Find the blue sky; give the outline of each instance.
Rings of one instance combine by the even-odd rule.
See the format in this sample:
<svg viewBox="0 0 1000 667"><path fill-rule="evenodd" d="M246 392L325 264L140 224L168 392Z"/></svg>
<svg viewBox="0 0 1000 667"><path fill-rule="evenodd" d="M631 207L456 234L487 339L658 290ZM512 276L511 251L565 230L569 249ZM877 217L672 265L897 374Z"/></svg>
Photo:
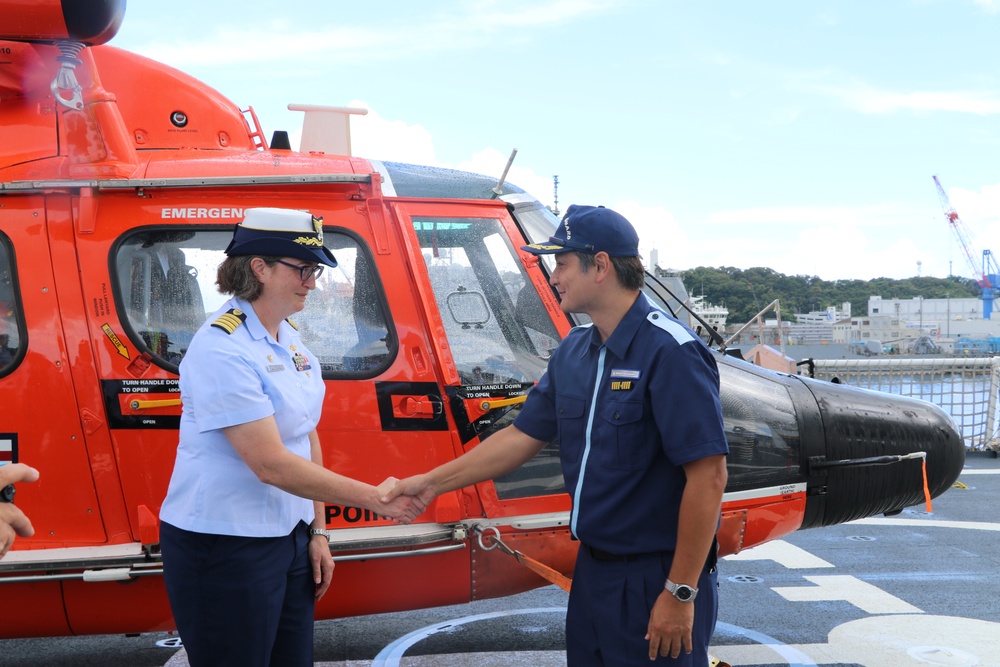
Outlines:
<svg viewBox="0 0 1000 667"><path fill-rule="evenodd" d="M1000 248L1000 0L799 0L703 2L664 0L470 0L346 2L335 0L133 2L112 44L160 60L207 82L242 107L253 106L268 137L276 129L299 132L302 113L287 111L287 103L365 107L370 114L353 119L353 152L359 156L443 166L499 175L513 147L519 150L508 178L551 206L554 174L559 176L559 204L603 204L625 214L639 230L645 259L655 247L661 266L682 270L698 266L769 267L782 273L834 279L899 278L974 274L940 205L931 175L938 174L966 228L977 265L982 251Z"/></svg>

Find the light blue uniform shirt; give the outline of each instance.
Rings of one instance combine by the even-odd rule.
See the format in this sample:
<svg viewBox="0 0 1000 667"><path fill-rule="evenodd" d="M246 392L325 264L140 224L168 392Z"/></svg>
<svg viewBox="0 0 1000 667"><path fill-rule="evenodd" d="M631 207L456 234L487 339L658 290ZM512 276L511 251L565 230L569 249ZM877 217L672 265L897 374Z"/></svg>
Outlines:
<svg viewBox="0 0 1000 667"><path fill-rule="evenodd" d="M197 331L179 367L182 408L180 438L172 477L160 513L161 520L183 529L196 532L251 537L275 537L289 534L299 521L312 522L315 514L314 502L261 482L230 444L221 429L274 415L282 442L289 451L308 460L311 456L309 436L319 422L325 389L318 360L304 346L297 331L286 320L280 324L277 341L269 335L248 302L233 297ZM211 324L233 307L247 316L231 333Z"/></svg>

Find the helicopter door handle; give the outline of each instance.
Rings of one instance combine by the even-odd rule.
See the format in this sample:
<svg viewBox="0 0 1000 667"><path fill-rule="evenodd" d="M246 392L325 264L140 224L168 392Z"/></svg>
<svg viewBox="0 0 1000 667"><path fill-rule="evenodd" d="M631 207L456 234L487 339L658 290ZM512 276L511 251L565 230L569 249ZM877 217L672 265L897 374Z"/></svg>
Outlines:
<svg viewBox="0 0 1000 667"><path fill-rule="evenodd" d="M398 418L414 418L433 419L443 414L443 402L439 396L423 396L409 395L403 396L397 395L392 397L393 415Z"/></svg>

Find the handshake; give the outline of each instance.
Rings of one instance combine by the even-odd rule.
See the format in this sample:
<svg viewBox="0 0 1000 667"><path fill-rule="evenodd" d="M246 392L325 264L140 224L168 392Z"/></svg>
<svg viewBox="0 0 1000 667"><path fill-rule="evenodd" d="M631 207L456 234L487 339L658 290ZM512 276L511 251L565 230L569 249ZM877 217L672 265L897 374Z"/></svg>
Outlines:
<svg viewBox="0 0 1000 667"><path fill-rule="evenodd" d="M376 504L372 509L382 516L389 518L399 524L408 524L418 517L438 494L431 486L428 475L417 475L401 480L390 476L375 488Z"/></svg>

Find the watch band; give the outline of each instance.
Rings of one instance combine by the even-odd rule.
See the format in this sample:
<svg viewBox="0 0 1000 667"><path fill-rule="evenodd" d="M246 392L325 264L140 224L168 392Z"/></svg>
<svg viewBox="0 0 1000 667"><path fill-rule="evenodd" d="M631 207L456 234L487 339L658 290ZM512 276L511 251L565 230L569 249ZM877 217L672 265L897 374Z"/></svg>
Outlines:
<svg viewBox="0 0 1000 667"><path fill-rule="evenodd" d="M310 528L310 536L314 536L321 535L329 539L329 531L325 529Z"/></svg>

